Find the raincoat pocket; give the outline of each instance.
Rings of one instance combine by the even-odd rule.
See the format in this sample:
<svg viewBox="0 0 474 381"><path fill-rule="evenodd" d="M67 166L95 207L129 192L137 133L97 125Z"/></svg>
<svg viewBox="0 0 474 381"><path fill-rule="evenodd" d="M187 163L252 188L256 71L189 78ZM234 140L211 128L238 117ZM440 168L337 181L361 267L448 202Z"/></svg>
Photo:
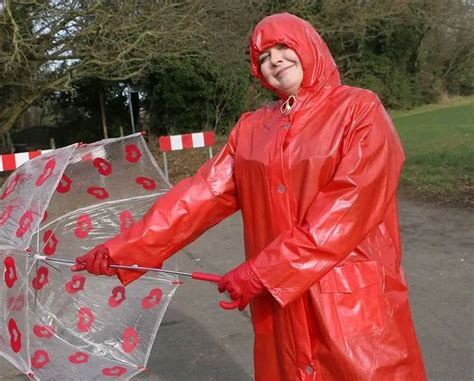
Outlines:
<svg viewBox="0 0 474 381"><path fill-rule="evenodd" d="M326 328L332 338L351 337L368 334L374 331L383 329L384 323L382 280L379 271L379 267L376 261L366 261L347 264L339 267L335 267L320 280L321 311L324 317Z"/></svg>

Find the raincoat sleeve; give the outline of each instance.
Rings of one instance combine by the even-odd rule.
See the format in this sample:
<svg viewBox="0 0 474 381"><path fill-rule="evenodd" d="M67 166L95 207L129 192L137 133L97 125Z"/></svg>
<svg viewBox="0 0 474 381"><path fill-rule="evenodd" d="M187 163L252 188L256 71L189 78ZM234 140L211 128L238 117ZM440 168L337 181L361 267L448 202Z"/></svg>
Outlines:
<svg viewBox="0 0 474 381"><path fill-rule="evenodd" d="M304 222L281 234L256 256L250 260L252 268L268 290L283 307L294 300L318 281L321 277L345 258L366 236L369 232L382 222L384 214L389 203L395 195L399 177L404 160L404 156L398 136L389 117L375 94L374 99L356 107L351 124L344 140L342 149L343 155L332 180L320 191L311 205L305 217Z"/></svg>
<svg viewBox="0 0 474 381"><path fill-rule="evenodd" d="M150 267L160 267L163 261L191 242L208 229L236 211L240 208L236 197L233 168L239 122L232 131L227 143L219 153L201 167L194 176L184 179L169 191L157 200L140 221L133 225L130 230L113 238L106 242L113 263L123 265L135 265ZM124 285L128 284L144 273L135 271L119 270L117 275Z"/></svg>

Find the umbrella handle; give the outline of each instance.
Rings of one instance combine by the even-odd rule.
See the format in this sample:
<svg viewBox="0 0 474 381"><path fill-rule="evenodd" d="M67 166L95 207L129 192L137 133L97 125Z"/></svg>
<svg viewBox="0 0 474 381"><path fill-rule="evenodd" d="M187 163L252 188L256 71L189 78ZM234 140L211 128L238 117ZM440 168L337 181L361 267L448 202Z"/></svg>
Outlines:
<svg viewBox="0 0 474 381"><path fill-rule="evenodd" d="M238 307L240 303L240 299L237 299L237 300L229 302L225 301L220 301L219 304L222 309L228 310L232 310Z"/></svg>
<svg viewBox="0 0 474 381"><path fill-rule="evenodd" d="M199 280L207 281L211 282L218 283L222 277L219 275L204 273L198 272L194 272L191 274L192 278L192 279ZM240 302L240 299L237 300L228 302L226 301L220 301L219 304L221 308L226 310L230 310L234 309L238 307Z"/></svg>
<svg viewBox="0 0 474 381"><path fill-rule="evenodd" d="M206 281L217 283L221 280L222 277L219 275L206 273L196 272L192 272L191 275L192 279Z"/></svg>

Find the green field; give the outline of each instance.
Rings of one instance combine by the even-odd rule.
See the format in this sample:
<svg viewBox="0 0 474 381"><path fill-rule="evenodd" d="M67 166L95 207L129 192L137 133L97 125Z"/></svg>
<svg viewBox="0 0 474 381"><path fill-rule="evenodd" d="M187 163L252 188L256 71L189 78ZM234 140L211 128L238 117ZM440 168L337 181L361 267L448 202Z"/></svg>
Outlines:
<svg viewBox="0 0 474 381"><path fill-rule="evenodd" d="M434 201L440 203L474 207L474 97L465 97L450 104L436 105L431 105L404 113L400 112L392 113L393 119L402 140L406 155L406 161L401 180L401 193L419 199Z"/></svg>

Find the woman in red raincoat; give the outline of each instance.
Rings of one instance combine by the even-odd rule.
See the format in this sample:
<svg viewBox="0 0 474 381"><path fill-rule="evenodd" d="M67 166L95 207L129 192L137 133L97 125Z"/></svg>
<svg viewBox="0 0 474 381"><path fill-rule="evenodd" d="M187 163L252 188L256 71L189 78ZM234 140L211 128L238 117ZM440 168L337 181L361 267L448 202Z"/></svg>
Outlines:
<svg viewBox="0 0 474 381"><path fill-rule="evenodd" d="M77 260L76 271L85 269L97 274L113 275L116 271L107 267L109 263L155 267L217 223L240 209L244 224L246 261L223 277L219 285L219 291L227 291L242 309L250 302L255 337L254 352L256 381L301 380L402 380L425 380L424 368L410 313L407 288L401 265L401 250L396 200L396 189L404 158L400 142L389 117L375 94L367 90L341 85L337 68L325 43L310 24L290 14L284 13L265 17L255 28L250 43L252 74L282 98L273 104L242 115L221 152L202 166L194 176L183 180L157 201L141 220L127 232L111 239ZM118 276L124 284L130 283L141 274L118 269Z"/></svg>

